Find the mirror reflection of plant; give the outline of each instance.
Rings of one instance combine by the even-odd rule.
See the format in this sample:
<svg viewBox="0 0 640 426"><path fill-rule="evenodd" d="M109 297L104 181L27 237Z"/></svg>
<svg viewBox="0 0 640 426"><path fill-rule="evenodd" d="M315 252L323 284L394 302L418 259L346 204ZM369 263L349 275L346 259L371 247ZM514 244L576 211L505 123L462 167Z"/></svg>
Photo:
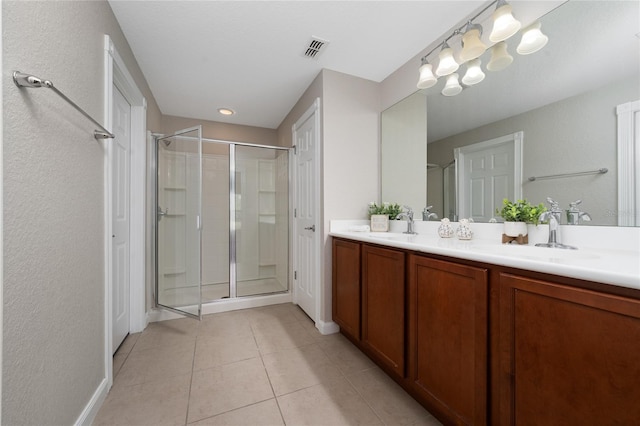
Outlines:
<svg viewBox="0 0 640 426"><path fill-rule="evenodd" d="M522 199L512 202L505 198L503 201L503 205L502 209L496 209L496 213L502 217L506 222L523 222L538 225L540 215L547 210L543 203L536 205L530 204L526 199Z"/></svg>
<svg viewBox="0 0 640 426"><path fill-rule="evenodd" d="M374 202L370 202L368 206L368 211L369 219L373 215L388 215L390 220L395 220L402 210L402 208L399 204L395 203L391 203L385 202L379 205Z"/></svg>

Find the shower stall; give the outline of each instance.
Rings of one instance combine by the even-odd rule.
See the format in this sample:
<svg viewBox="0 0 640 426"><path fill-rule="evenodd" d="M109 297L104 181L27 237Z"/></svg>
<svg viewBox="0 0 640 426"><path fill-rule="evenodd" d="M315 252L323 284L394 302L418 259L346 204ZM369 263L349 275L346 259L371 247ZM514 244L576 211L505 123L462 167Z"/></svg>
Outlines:
<svg viewBox="0 0 640 426"><path fill-rule="evenodd" d="M289 292L289 149L201 138L201 126L179 131L174 135L155 139L156 176L155 281L155 301L157 306L190 316L201 317L203 304L224 302L224 300Z"/></svg>

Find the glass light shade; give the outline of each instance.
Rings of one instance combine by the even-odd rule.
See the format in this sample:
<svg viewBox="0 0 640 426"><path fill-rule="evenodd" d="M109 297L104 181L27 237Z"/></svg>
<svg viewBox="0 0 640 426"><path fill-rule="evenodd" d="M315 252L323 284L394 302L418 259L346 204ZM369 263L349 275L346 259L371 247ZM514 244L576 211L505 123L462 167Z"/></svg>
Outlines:
<svg viewBox="0 0 640 426"><path fill-rule="evenodd" d="M502 2L498 2L498 7L492 16L494 23L492 31L489 38L492 42L498 42L506 40L517 32L521 28L521 23L512 16L512 7L505 2L501 5Z"/></svg>
<svg viewBox="0 0 640 426"><path fill-rule="evenodd" d="M419 69L419 80L416 86L420 89L425 89L429 88L433 86L437 83L437 79L434 75L432 69L432 65L428 63L424 63Z"/></svg>
<svg viewBox="0 0 640 426"><path fill-rule="evenodd" d="M541 32L541 25L539 21L537 21L526 28L523 32L521 41L517 48L517 53L524 55L535 53L546 45L548 41L548 37Z"/></svg>
<svg viewBox="0 0 640 426"><path fill-rule="evenodd" d="M464 34L462 38L462 42L463 48L460 54L460 58L462 62L466 62L479 57L486 51L487 47L480 39L480 28L479 24L474 26L470 26L470 29Z"/></svg>
<svg viewBox="0 0 640 426"><path fill-rule="evenodd" d="M455 60L453 56L453 50L445 43L443 46L443 48L439 54L439 62L438 66L436 70L436 75L441 76L448 75L454 72L459 68L459 64Z"/></svg>
<svg viewBox="0 0 640 426"><path fill-rule="evenodd" d="M490 71L499 71L505 68L510 65L513 61L513 57L508 53L507 49L507 45L504 41L498 43L491 48L491 58L486 68Z"/></svg>
<svg viewBox="0 0 640 426"><path fill-rule="evenodd" d="M458 94L462 91L462 87L459 83L458 78L458 73L453 73L447 77L446 84L442 91L442 95L447 96L454 96Z"/></svg>
<svg viewBox="0 0 640 426"><path fill-rule="evenodd" d="M485 77L485 75L481 68L481 62L479 58L477 58L472 60L467 63L467 71L462 79L462 83L468 86L476 84L482 81Z"/></svg>

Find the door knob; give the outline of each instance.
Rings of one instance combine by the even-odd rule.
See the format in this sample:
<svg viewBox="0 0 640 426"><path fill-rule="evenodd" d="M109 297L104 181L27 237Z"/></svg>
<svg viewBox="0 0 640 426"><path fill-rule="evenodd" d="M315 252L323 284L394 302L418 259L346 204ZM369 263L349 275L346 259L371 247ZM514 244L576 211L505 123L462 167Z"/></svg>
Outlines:
<svg viewBox="0 0 640 426"><path fill-rule="evenodd" d="M308 230L312 230L310 231L315 232L315 225L313 225L309 227L306 227L303 229Z"/></svg>

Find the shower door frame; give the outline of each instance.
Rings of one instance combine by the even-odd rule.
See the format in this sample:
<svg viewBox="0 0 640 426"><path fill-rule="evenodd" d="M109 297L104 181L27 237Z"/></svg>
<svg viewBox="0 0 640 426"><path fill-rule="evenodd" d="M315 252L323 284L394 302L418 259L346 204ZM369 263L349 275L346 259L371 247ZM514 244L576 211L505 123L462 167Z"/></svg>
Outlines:
<svg viewBox="0 0 640 426"><path fill-rule="evenodd" d="M152 287L154 306L158 308L181 315L196 319L201 320L202 316L202 243L202 225L201 221L202 215L202 145L203 141L202 134L202 126L200 125L179 130L168 136L158 136L154 137L155 170L155 200L153 212L155 219L154 223L155 225L154 233L155 239L154 250L155 272L155 283ZM176 137L190 132L198 131L198 154L199 164L198 203L196 223L198 234L198 251L200 259L198 269L198 287L199 297L197 314L193 314L180 309L160 304L158 291L160 274L159 269L159 222L160 218L159 201L159 192L160 188L158 176L159 168L159 153L158 144L162 139L166 139L172 137Z"/></svg>
<svg viewBox="0 0 640 426"><path fill-rule="evenodd" d="M236 209L236 183L235 179L236 165L236 155L235 150L237 146L286 151L288 164L287 192L288 204L287 208L288 218L288 241L287 290L277 294L292 294L292 240L293 236L292 229L293 208L292 179L293 172L292 168L294 148L233 141L201 137L202 143L217 143L229 145L229 259L229 298L221 299L226 301L265 296L261 294L237 297L236 242L235 221ZM158 176L155 172L154 192L155 196L152 208L153 213L156 217L153 230L154 248L154 257L155 264L152 269L155 274L151 290L155 308L162 309L183 315L181 311L165 307L157 304L157 293L159 276L158 267L158 224L156 212L158 207ZM158 140L167 137L164 135L154 135L154 151L155 168L159 166L157 144ZM200 265L202 265L202 252L200 252ZM215 303L219 301L208 301L204 304ZM200 303L204 306L201 295ZM207 224L200 223L201 228ZM201 307L201 313L205 308ZM182 130L176 133L184 132Z"/></svg>

